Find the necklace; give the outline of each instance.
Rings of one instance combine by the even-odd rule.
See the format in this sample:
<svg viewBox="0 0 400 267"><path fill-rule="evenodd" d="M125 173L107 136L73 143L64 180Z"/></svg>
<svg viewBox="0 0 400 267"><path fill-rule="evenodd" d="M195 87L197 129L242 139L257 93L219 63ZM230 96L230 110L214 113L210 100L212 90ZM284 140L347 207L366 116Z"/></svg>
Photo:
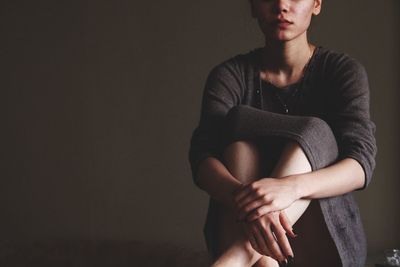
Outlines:
<svg viewBox="0 0 400 267"><path fill-rule="evenodd" d="M310 46L310 55L307 61L302 70L302 73L300 79L300 84L296 84L296 87L295 87L293 92L287 97L286 98L286 102L282 99L277 91L278 90L274 90L274 95L278 100L282 106L284 110L284 111L287 115L289 113L289 109L288 104L290 99L296 95L298 91L303 85L304 78L306 70L307 69L312 57L313 53ZM277 88L268 78L264 76L267 82ZM262 89L262 80L260 76L260 89Z"/></svg>

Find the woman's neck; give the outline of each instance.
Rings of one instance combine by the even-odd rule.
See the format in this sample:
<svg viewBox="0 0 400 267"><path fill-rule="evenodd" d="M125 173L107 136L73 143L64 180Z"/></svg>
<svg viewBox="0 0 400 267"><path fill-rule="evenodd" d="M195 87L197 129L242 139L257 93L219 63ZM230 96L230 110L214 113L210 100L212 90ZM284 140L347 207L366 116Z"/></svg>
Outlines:
<svg viewBox="0 0 400 267"><path fill-rule="evenodd" d="M314 46L308 43L307 38L299 38L299 40L293 40L289 42L267 42L263 49L262 58L261 78L279 86L282 86L293 83L300 79L301 79L305 65L307 64L315 48Z"/></svg>

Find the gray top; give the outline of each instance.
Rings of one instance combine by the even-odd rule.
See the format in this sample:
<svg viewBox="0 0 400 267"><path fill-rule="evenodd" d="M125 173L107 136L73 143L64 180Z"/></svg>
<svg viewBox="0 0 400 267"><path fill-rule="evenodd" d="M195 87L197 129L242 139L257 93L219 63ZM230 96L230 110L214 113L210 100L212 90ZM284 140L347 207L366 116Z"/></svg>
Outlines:
<svg viewBox="0 0 400 267"><path fill-rule="evenodd" d="M343 53L339 53L322 47L317 47L312 57L301 82L296 93L288 99L289 113L281 123L285 127L290 127L290 121L304 116L324 121L328 125L336 140L337 147L333 144L326 145L336 149L335 153L328 149L326 155L320 154L320 159L311 160L313 169L324 166L323 161L335 154L336 161L346 158L352 158L358 161L364 169L365 175L365 183L361 189L365 189L370 183L375 165L375 158L377 151L375 136L375 124L371 121L369 111L369 87L367 75L365 69L358 61ZM263 48L257 48L245 54L237 55L215 66L208 75L203 94L199 124L193 132L188 155L191 168L193 181L197 184L197 171L199 163L204 159L210 156L221 159L226 137L223 127L229 111L236 107L245 106L281 114L285 113L281 105L273 95L273 90L279 90L265 83L263 87L259 77L260 65L260 54ZM318 199L326 224L338 250L343 266L349 267L363 266L366 256L366 240L358 208L352 192L343 195L329 198ZM205 232L212 236L212 227L215 216L215 204L211 198ZM318 139L311 142L318 151ZM284 91L293 91L291 87L280 92L284 98ZM264 129L255 129L255 131L268 131ZM255 113L251 109L245 112ZM278 117L277 123L284 117Z"/></svg>
<svg viewBox="0 0 400 267"><path fill-rule="evenodd" d="M365 69L358 61L343 53L339 53L322 47L317 47L305 73L301 90L294 97L290 97L291 115L317 116L327 122L335 135L339 149L339 159L352 158L358 161L364 169L365 175L365 183L363 189L370 183L375 165L375 158L377 150L375 138L375 124L371 121L369 111L369 84ZM236 105L249 105L261 109L280 113L284 113L277 100L260 93L259 61L262 48L257 48L247 53L235 56L219 64L211 70L208 76L203 94L202 104L199 125L193 132L189 154L189 160L191 167L193 180L197 184L196 177L197 167L201 160L209 156L220 157L222 143L218 137L218 133L222 132L222 122L230 108Z"/></svg>

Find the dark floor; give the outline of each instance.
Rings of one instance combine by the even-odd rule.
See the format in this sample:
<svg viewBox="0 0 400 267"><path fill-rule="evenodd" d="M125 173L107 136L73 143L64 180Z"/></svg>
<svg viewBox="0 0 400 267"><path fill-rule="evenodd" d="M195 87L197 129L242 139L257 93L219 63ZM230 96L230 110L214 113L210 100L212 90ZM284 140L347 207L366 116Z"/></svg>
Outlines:
<svg viewBox="0 0 400 267"><path fill-rule="evenodd" d="M181 266L202 267L209 266L208 256L206 252L176 245L166 244L147 244L142 242L132 241L47 241L25 242L6 242L4 241L0 243L0 267L24 267L28 266L53 267L89 267L93 266L100 267L110 266L115 267L151 266L158 267Z"/></svg>

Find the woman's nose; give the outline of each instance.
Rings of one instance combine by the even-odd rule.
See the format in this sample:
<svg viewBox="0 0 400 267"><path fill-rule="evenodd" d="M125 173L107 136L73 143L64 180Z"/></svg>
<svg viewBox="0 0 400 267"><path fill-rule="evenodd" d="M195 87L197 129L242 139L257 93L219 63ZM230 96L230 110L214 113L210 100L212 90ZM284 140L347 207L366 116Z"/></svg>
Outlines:
<svg viewBox="0 0 400 267"><path fill-rule="evenodd" d="M289 11L290 1L288 0L275 0L275 12L278 14L283 13L287 13Z"/></svg>

